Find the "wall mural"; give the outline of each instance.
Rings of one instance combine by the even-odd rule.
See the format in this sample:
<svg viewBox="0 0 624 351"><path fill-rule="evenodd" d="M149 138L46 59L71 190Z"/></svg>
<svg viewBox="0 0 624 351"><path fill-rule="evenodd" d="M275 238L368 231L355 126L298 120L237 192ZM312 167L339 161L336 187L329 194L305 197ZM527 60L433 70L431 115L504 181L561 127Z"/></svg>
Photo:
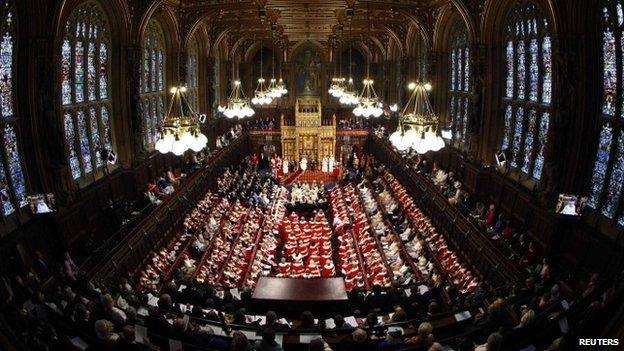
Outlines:
<svg viewBox="0 0 624 351"><path fill-rule="evenodd" d="M297 56L294 61L296 90L297 95L320 96L321 74L321 60L318 51L313 48L309 47L303 49Z"/></svg>

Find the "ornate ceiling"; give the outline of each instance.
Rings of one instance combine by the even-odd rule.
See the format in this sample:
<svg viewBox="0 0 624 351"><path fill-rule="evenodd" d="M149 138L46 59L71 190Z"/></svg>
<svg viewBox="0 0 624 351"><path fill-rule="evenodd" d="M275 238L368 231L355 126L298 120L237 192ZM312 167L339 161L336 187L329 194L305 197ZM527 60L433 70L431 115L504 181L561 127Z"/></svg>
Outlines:
<svg viewBox="0 0 624 351"><path fill-rule="evenodd" d="M350 42L357 41L379 54L385 55L389 50L403 51L408 44L410 32L415 31L426 37L434 26L437 15L442 7L449 4L449 0L399 0L391 1L369 0L170 0L170 3L179 6L183 11L185 21L189 26L198 21L205 24L213 44L222 45L225 41L230 49L238 43L261 40L272 41L285 48L292 47L303 41L314 41L328 48L341 45L341 42Z"/></svg>

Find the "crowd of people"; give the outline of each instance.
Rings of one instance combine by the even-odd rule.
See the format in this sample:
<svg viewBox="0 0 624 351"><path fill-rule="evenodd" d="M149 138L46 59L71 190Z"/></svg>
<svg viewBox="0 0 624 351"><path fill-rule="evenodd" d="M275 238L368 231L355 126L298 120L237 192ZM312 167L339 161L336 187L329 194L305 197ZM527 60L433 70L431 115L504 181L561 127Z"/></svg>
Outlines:
<svg viewBox="0 0 624 351"><path fill-rule="evenodd" d="M279 121L274 117L263 117L265 118L260 118L248 119L245 124L245 128L248 130L270 130L279 129L280 125Z"/></svg>
<svg viewBox="0 0 624 351"><path fill-rule="evenodd" d="M327 210L319 207L308 213L293 212L288 209L293 193L270 175L261 175L250 156L240 165L226 169L216 182L216 188L205 195L184 219L183 229L150 255L138 273L129 272L114 284L97 284L86 281L68 253L55 275L42 258L37 271L25 277L0 278L0 316L16 330L15 339L28 345L30 349L163 350L191 345L211 350L281 350L284 334L312 329L324 337L313 337L303 348L311 350L441 350L450 347L456 350L515 350L534 339L549 321L558 319L577 304L588 306L578 318L569 321L576 334L590 331L612 306L620 288L618 280L605 291L597 274L573 291L553 273L547 261L542 261L524 281L512 286L493 288L483 281L452 250L394 175L369 156L360 154L357 163L349 161L351 177L329 189ZM343 276L349 293L349 303L339 311L306 311L296 318L284 311L268 311L254 304L250 293L261 276L297 277L304 278ZM550 351L563 350L573 342L562 326L561 333L548 334L553 344L542 347ZM457 322L455 335L434 327L436 319L450 315ZM488 230L495 208L483 209L483 214L473 217L474 224ZM431 167L432 181L442 188L450 181ZM56 277L45 290L39 277L45 271Z"/></svg>
<svg viewBox="0 0 624 351"><path fill-rule="evenodd" d="M236 124L223 134L216 137L216 150L218 150L229 145L232 141L236 139L242 134L243 128L241 124Z"/></svg>
<svg viewBox="0 0 624 351"><path fill-rule="evenodd" d="M486 205L467 191L452 171L446 171L437 164L416 155L408 156L414 164L415 169L428 177L434 185L438 187L443 195L447 198L449 203L457 207L462 214L478 228L504 252L508 253L508 256L524 269L535 269L537 265L547 264L540 255L535 244L529 237L524 228L515 224L513 220L497 209L495 204Z"/></svg>

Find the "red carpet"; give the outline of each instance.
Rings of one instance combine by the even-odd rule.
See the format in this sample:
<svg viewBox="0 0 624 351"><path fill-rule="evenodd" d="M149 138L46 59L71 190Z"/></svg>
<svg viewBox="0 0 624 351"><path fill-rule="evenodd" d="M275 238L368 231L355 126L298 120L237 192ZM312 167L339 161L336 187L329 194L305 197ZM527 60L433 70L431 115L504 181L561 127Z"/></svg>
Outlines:
<svg viewBox="0 0 624 351"><path fill-rule="evenodd" d="M281 179L281 183L286 186L292 184L301 174L302 173L301 170L297 170L297 171L290 173L287 174L286 177L285 177Z"/></svg>

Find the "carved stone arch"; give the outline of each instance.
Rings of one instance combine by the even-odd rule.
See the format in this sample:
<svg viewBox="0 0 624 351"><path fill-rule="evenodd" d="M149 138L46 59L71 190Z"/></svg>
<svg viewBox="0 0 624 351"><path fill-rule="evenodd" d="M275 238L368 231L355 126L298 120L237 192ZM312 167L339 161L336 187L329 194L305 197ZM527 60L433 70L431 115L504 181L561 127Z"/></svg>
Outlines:
<svg viewBox="0 0 624 351"><path fill-rule="evenodd" d="M258 51L262 48L269 48L279 62L280 56L279 54L280 50L278 46L272 40L264 39L257 40L245 50L243 56L244 62L251 62ZM242 42L240 39L232 49L232 51L238 51L238 47Z"/></svg>
<svg viewBox="0 0 624 351"><path fill-rule="evenodd" d="M57 8L53 30L56 39L64 37L65 31L65 24L75 9L84 4L90 2L96 5L105 13L111 33L111 40L122 44L127 42L130 35L131 21L130 11L126 2L121 0L62 0ZM21 1L15 1L17 4Z"/></svg>
<svg viewBox="0 0 624 351"><path fill-rule="evenodd" d="M411 22L413 26L414 26L419 29L427 47L431 47L431 44L432 40L428 34L427 36L427 31L425 30L420 22L414 13L409 12L405 10L400 10L399 12Z"/></svg>
<svg viewBox="0 0 624 351"><path fill-rule="evenodd" d="M417 40L421 40L422 43L426 43L426 37L418 25L411 24L408 30L405 47L405 51L404 52L405 56L413 56L417 53L415 51Z"/></svg>
<svg viewBox="0 0 624 351"><path fill-rule="evenodd" d="M142 45L144 37L145 30L148 24L152 20L156 20L162 29L165 40L169 61L173 58L180 46L179 40L178 21L176 16L171 9L164 5L159 7L152 7L145 15L141 23L138 45Z"/></svg>
<svg viewBox="0 0 624 351"><path fill-rule="evenodd" d="M210 51L211 44L209 38L208 34L206 30L206 26L202 23L200 23L191 29L186 37L183 42L183 49L186 50L186 48L190 47L193 40L197 40L202 56L207 56Z"/></svg>
<svg viewBox="0 0 624 351"><path fill-rule="evenodd" d="M559 18L563 18L553 0L489 0L486 4L484 10L484 18L481 30L481 41L486 44L491 45L496 45L502 42L504 34L504 27L509 11L516 5L525 2L532 2L537 6L548 20L550 34L556 38L565 25Z"/></svg>
<svg viewBox="0 0 624 351"><path fill-rule="evenodd" d="M455 25L457 25L457 21L461 21L462 24L466 29L470 43L476 43L475 39L476 37L474 32L471 28L472 21L470 20L470 16L466 16L459 7L452 5L444 8L440 13L434 29L434 43L433 48L437 51L445 51L448 45L450 35L452 35L452 30ZM472 26L473 30L474 26Z"/></svg>
<svg viewBox="0 0 624 351"><path fill-rule="evenodd" d="M341 54L349 50L350 47L359 52L362 57L369 62L372 62L373 58L373 54L369 47L366 44L359 40L355 40L357 41L352 41L350 46L345 43L345 44L338 48L338 52Z"/></svg>
<svg viewBox="0 0 624 351"><path fill-rule="evenodd" d="M382 27L387 33L392 40L392 41L388 43L388 48L385 53L390 52L390 47L393 47L394 50L399 52L400 55L403 55L404 51L404 45L400 38L399 37L396 32L387 26L385 25L381 25L381 29Z"/></svg>
<svg viewBox="0 0 624 351"><path fill-rule="evenodd" d="M328 53L321 43L315 40L308 40L306 41L301 41L296 43L290 50L288 54L288 58L289 62L292 58L296 58L300 51L308 47L316 48L318 51L322 61L327 63L329 57Z"/></svg>
<svg viewBox="0 0 624 351"><path fill-rule="evenodd" d="M223 60L231 59L230 56L230 51L227 45L227 40L228 35L233 31L232 27L230 27L225 29L216 37L211 46L210 55L216 59Z"/></svg>

